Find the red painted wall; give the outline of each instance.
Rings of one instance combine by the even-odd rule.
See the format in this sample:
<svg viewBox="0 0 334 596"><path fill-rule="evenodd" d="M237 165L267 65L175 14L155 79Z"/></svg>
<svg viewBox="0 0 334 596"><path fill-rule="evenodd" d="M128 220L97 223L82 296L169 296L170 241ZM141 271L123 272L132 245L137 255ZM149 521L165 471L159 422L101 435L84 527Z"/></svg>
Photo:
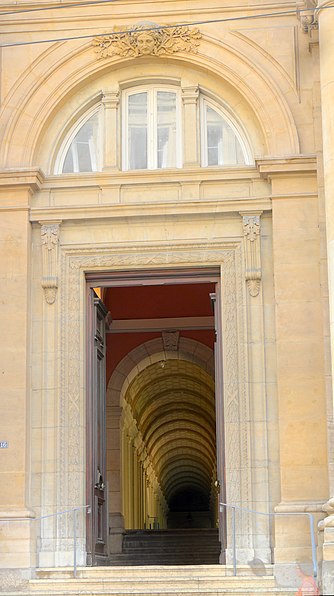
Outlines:
<svg viewBox="0 0 334 596"><path fill-rule="evenodd" d="M122 320L148 318L158 318L192 316L212 316L212 312L209 294L215 290L214 284L174 284L176 285L119 287L107 289L104 301L113 318ZM125 357L128 352L145 342L162 336L159 332L107 334L107 358L106 367L107 385L113 371L120 361ZM181 336L193 339L213 348L214 338L214 330L180 331Z"/></svg>

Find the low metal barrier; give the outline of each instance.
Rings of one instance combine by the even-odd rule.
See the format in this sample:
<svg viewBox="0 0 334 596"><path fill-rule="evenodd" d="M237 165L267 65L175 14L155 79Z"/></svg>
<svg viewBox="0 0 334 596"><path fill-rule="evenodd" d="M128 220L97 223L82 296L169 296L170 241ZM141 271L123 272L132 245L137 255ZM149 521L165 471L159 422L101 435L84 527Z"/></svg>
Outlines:
<svg viewBox="0 0 334 596"><path fill-rule="evenodd" d="M42 516L33 518L15 518L11 519L5 518L0 518L0 522L13 522L13 523L22 521L27 522L34 522L41 521L48 518L56 517L67 514L72 513L73 515L73 575L75 579L77 576L77 512L86 509L89 514L91 511L91 505L82 505L84 506L79 506L65 510Z"/></svg>
<svg viewBox="0 0 334 596"><path fill-rule="evenodd" d="M220 508L224 507L227 509L231 509L232 515L231 531L232 535L232 547L233 569L233 575L236 576L237 570L237 558L236 535L236 510L247 512L253 514L271 517L274 516L307 516L309 519L309 525L311 541L312 555L313 574L316 579L317 575L317 562L316 551L315 532L314 515L308 512L271 512L267 513L249 509L235 505L231 505L226 503L220 502Z"/></svg>

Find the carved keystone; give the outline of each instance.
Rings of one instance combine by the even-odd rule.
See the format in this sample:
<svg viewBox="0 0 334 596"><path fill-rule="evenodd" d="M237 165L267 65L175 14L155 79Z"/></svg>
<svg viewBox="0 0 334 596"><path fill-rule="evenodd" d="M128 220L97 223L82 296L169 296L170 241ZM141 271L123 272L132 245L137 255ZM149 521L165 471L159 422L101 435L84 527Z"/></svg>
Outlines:
<svg viewBox="0 0 334 596"><path fill-rule="evenodd" d="M96 36L93 40L93 45L99 58L105 58L115 56L131 58L150 55L156 56L169 55L178 52L188 52L197 53L199 41L202 37L200 31L196 28L191 28L187 26L176 26L164 28L154 24L146 24L133 27L114 28L114 31L109 35Z"/></svg>

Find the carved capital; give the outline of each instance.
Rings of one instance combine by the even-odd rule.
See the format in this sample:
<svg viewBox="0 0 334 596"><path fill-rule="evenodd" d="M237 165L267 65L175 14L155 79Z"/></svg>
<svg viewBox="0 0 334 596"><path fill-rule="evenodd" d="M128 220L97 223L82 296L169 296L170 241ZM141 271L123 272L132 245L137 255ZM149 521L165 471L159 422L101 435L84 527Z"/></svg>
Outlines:
<svg viewBox="0 0 334 596"><path fill-rule="evenodd" d="M105 58L116 56L131 58L135 58L141 56L157 56L170 55L179 52L189 52L196 53L201 37L201 33L197 28L193 28L186 26L176 26L160 27L155 24L147 23L147 24L130 27L115 28L111 34L98 36L93 39L93 45L98 58Z"/></svg>
<svg viewBox="0 0 334 596"><path fill-rule="evenodd" d="M120 95L118 91L114 92L108 92L103 94L102 100L102 104L103 104L105 108L113 109L117 109L120 99Z"/></svg>
<svg viewBox="0 0 334 596"><path fill-rule="evenodd" d="M42 265L42 279L41 284L44 291L45 299L48 304L53 304L55 301L58 285L58 277L57 273L58 263L58 249L60 229L60 221L55 222L40 222L41 226Z"/></svg>
<svg viewBox="0 0 334 596"><path fill-rule="evenodd" d="M188 104L196 104L198 100L199 94L199 87L197 86L191 86L187 87L183 87L182 90L182 98L183 104L187 105Z"/></svg>
<svg viewBox="0 0 334 596"><path fill-rule="evenodd" d="M249 293L252 297L256 297L259 293L262 273L261 272L260 234L260 217L261 213L246 214L240 213L242 215L243 223L243 233L245 241L245 277Z"/></svg>
<svg viewBox="0 0 334 596"><path fill-rule="evenodd" d="M304 33L308 33L310 34L313 29L318 29L318 24L317 15L315 11L317 4L317 0L297 0L297 15L300 21L301 28Z"/></svg>

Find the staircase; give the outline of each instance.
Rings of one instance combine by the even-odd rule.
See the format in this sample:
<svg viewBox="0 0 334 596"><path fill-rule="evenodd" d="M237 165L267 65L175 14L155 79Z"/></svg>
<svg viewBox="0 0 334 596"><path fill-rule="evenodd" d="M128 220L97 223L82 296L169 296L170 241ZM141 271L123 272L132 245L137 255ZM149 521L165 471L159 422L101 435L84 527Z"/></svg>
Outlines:
<svg viewBox="0 0 334 596"><path fill-rule="evenodd" d="M77 568L77 578L73 578L73 570L66 568L43 569L37 570L36 579L30 581L23 592L12 592L6 596L76 596L80 595L95 596L222 596L292 596L296 593L296 588L287 589L278 588L275 584L271 566L267 566L266 571L269 575L260 577L253 574L248 566L239 566L237 578L233 576L233 569L229 566L216 565L204 566L141 566Z"/></svg>
<svg viewBox="0 0 334 596"><path fill-rule="evenodd" d="M118 565L144 566L155 565L214 565L219 563L219 558L221 549L217 528L211 529L136 530L126 531L123 540L123 550L122 554L112 555L111 559L109 564L113 566Z"/></svg>

